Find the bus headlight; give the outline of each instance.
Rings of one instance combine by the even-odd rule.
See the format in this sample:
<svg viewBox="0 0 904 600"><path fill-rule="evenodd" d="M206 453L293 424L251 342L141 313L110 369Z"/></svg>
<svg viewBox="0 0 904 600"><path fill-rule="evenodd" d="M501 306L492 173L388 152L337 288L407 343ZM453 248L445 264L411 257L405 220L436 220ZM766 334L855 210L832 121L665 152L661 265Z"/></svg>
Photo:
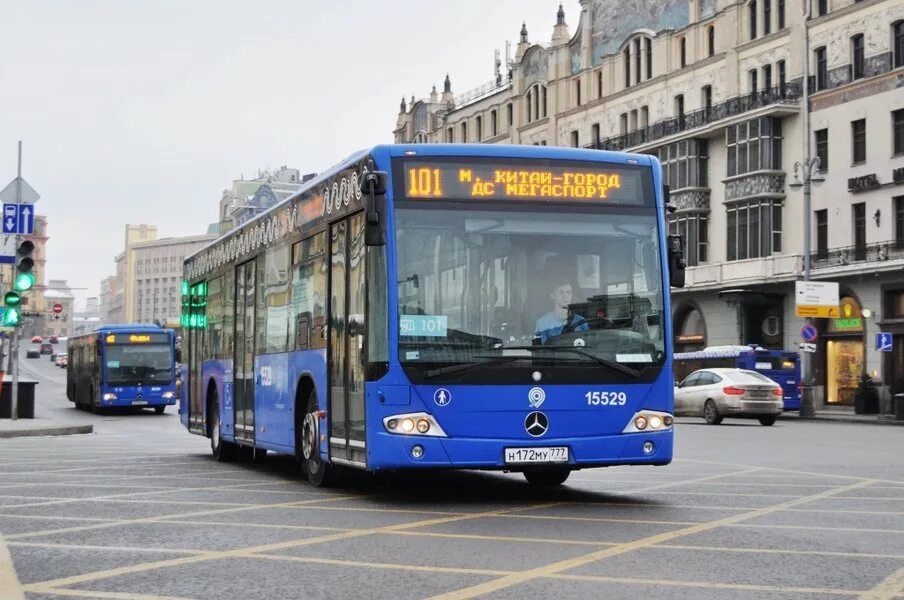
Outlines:
<svg viewBox="0 0 904 600"><path fill-rule="evenodd" d="M657 432L671 429L673 422L673 416L668 413L657 411L647 410L643 410L636 413L631 419L625 428L622 433Z"/></svg>
<svg viewBox="0 0 904 600"><path fill-rule="evenodd" d="M171 399L175 398L175 393L171 391L167 391L162 394L162 398L165 399Z"/></svg>
<svg viewBox="0 0 904 600"><path fill-rule="evenodd" d="M448 437L433 416L424 412L418 413L411 413L388 416L383 419L384 428L387 432L392 434L422 436L429 437Z"/></svg>
<svg viewBox="0 0 904 600"><path fill-rule="evenodd" d="M107 393L103 394L102 399L105 401L112 401L117 399L117 395L114 393Z"/></svg>

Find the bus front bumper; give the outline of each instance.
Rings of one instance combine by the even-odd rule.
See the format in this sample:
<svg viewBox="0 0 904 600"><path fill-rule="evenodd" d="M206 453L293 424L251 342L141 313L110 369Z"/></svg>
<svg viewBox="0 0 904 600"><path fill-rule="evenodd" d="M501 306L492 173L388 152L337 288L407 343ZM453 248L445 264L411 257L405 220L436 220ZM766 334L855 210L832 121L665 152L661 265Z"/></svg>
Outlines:
<svg viewBox="0 0 904 600"><path fill-rule="evenodd" d="M114 399L106 395L102 396L100 400L100 406L105 407L150 407L175 405L177 401L177 397L174 392L173 397L161 397L163 396L151 397L143 396L140 398L136 396L117 395Z"/></svg>
<svg viewBox="0 0 904 600"><path fill-rule="evenodd" d="M575 438L553 438L541 440L469 438L449 438L377 433L368 450L368 468L372 470L400 468L468 468L519 471L531 466L555 464L567 465L575 469L619 465L664 465L672 462L673 430ZM526 448L530 449L568 447L567 463L525 463L505 462L506 449Z"/></svg>

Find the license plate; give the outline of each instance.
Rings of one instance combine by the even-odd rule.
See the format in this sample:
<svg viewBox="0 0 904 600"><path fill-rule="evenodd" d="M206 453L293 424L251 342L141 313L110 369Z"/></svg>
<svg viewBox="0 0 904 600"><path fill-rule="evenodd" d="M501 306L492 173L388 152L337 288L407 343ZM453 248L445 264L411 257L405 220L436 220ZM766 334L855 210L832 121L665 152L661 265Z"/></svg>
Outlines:
<svg viewBox="0 0 904 600"><path fill-rule="evenodd" d="M149 401L143 400L134 400L130 403L134 406L143 405L147 405Z"/></svg>
<svg viewBox="0 0 904 600"><path fill-rule="evenodd" d="M531 463L561 463L568 462L569 458L568 447L535 447L533 448L505 448L504 452L505 464Z"/></svg>

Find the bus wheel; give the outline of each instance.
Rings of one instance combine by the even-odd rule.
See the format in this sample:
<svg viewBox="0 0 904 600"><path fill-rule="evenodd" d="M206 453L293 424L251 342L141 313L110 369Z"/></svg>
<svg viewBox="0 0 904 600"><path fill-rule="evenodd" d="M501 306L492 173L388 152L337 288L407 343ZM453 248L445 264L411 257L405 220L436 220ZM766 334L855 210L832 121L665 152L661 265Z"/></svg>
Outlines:
<svg viewBox="0 0 904 600"><path fill-rule="evenodd" d="M155 412L158 416L164 414L166 406L165 405L163 406L158 406L154 407Z"/></svg>
<svg viewBox="0 0 904 600"><path fill-rule="evenodd" d="M300 459L305 473L311 483L317 487L329 485L331 466L323 462L319 449L319 419L316 392L312 391L307 402L300 434L300 448L301 452Z"/></svg>
<svg viewBox="0 0 904 600"><path fill-rule="evenodd" d="M758 419L761 425L766 426L773 426L776 421L776 417L772 415L767 416L763 416Z"/></svg>
<svg viewBox="0 0 904 600"><path fill-rule="evenodd" d="M705 402L704 409L704 418L706 423L712 425L717 425L722 422L723 418L718 412L717 408L713 400L710 399Z"/></svg>
<svg viewBox="0 0 904 600"><path fill-rule="evenodd" d="M561 485L567 480L571 473L571 469L567 467L552 467L544 468L540 468L525 470L523 474L528 483L534 486L543 487L549 487Z"/></svg>
<svg viewBox="0 0 904 600"><path fill-rule="evenodd" d="M219 412L217 398L215 392L209 403L208 417L208 431L210 434L212 456L219 462L230 462L235 460L239 447L235 444L221 439Z"/></svg>

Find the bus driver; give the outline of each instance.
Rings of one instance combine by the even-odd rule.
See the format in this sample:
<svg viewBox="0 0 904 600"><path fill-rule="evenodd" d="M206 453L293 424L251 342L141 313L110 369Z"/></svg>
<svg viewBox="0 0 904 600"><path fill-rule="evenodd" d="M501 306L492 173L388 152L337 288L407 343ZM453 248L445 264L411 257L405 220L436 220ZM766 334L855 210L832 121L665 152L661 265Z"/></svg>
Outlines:
<svg viewBox="0 0 904 600"><path fill-rule="evenodd" d="M546 343L550 337L560 335L568 324L570 331L585 331L589 330L589 325L583 317L577 314L569 314L569 306L572 300L573 293L571 284L560 279L554 282L559 284L551 290L550 297L553 303L552 310L537 319L535 327L535 337L539 337L542 343Z"/></svg>

